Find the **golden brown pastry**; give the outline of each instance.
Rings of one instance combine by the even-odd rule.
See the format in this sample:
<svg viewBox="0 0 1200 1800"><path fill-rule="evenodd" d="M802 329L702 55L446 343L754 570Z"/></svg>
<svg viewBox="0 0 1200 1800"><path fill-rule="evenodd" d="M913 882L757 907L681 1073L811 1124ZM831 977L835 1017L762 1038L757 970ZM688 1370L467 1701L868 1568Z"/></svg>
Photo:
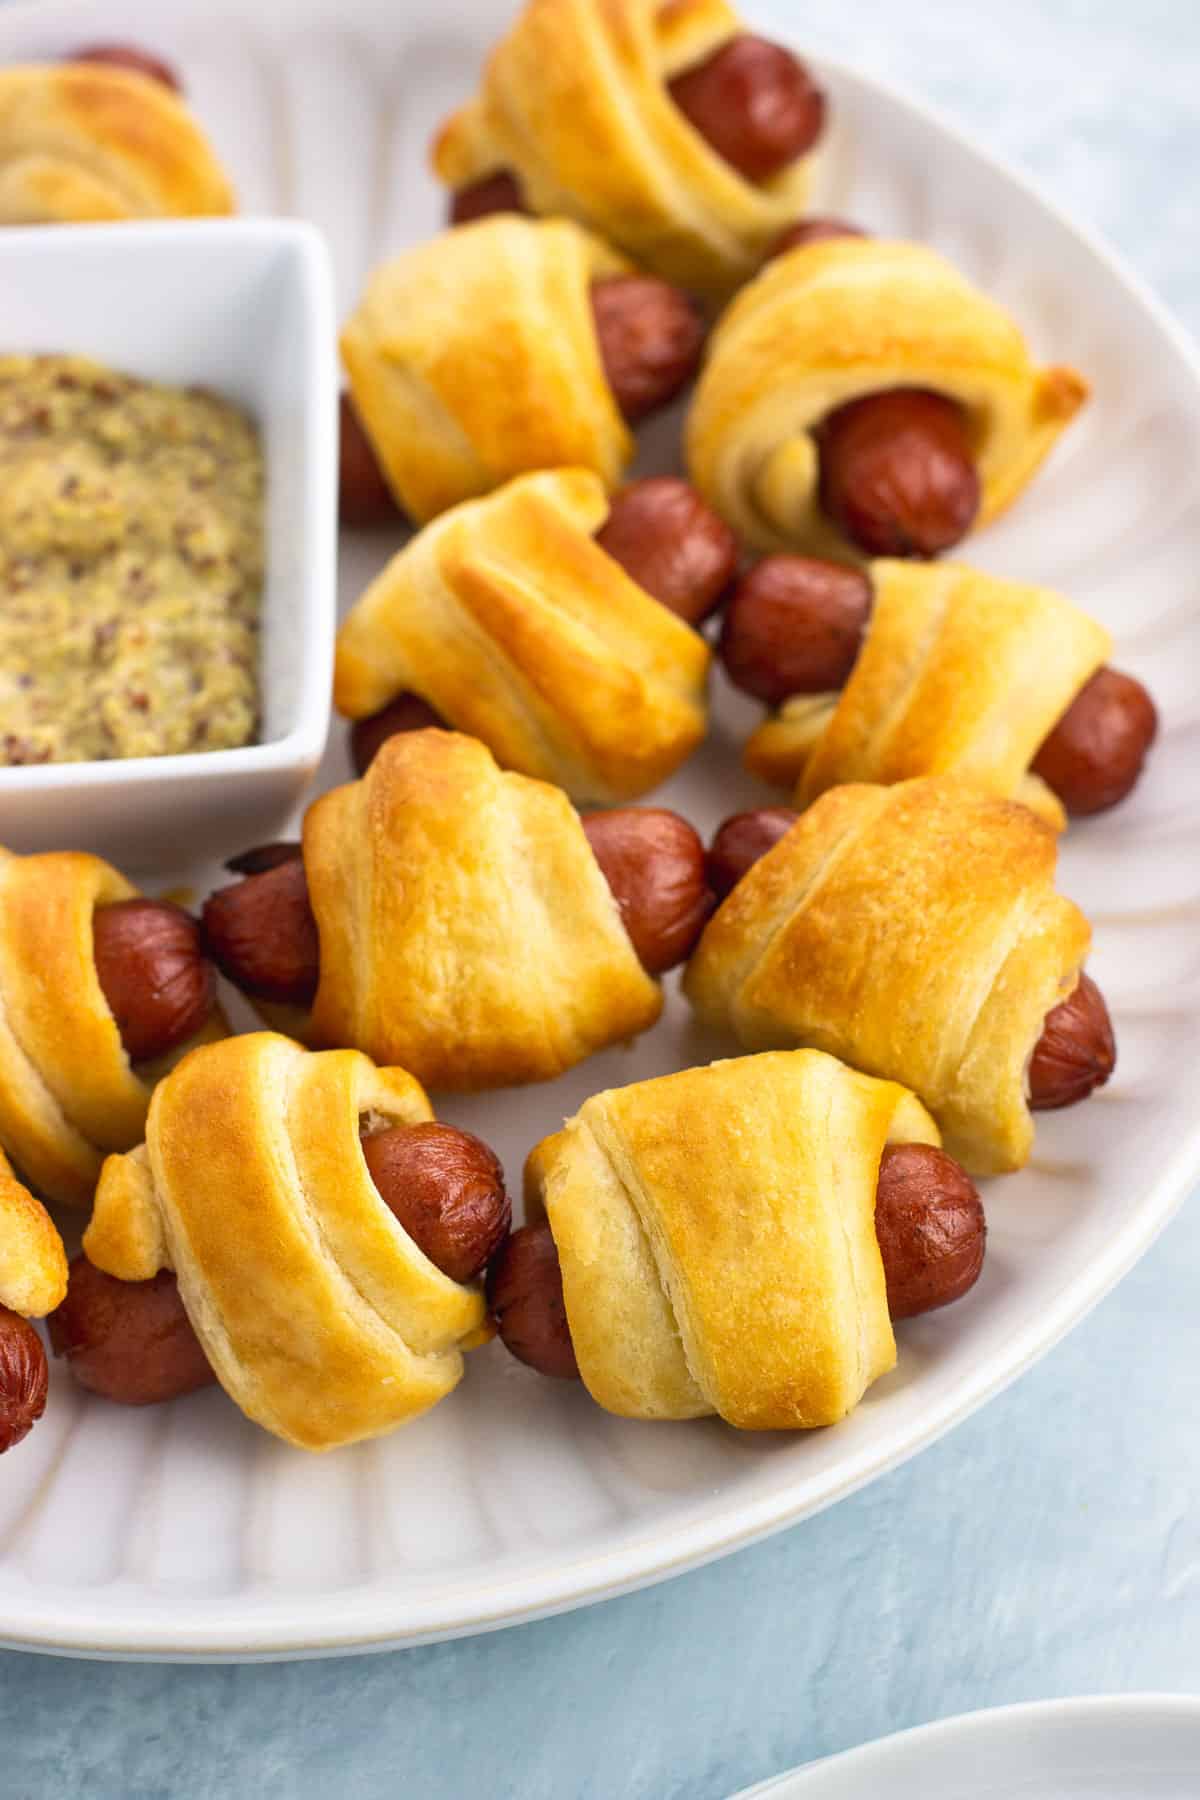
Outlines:
<svg viewBox="0 0 1200 1800"><path fill-rule="evenodd" d="M518 478L486 498L457 507L420 533L372 583L339 629L335 670L335 704L352 720L372 715L402 691L417 692L450 724L483 740L504 767L557 783L576 800L612 802L639 796L668 777L702 741L706 727L705 683L711 655L703 638L645 592L593 539L609 510L603 482L586 469L565 469Z"/></svg>
<svg viewBox="0 0 1200 1800"><path fill-rule="evenodd" d="M14 67L0 72L0 223L87 222L230 214L236 202L229 181L192 112L161 82L130 70L87 63Z"/></svg>
<svg viewBox="0 0 1200 1800"><path fill-rule="evenodd" d="M489 58L477 97L446 121L434 145L434 170L447 185L458 190L498 171L515 172L524 201L537 213L571 215L628 250L655 273L714 300L722 299L755 270L772 240L801 213L809 184L809 157L803 155L766 180L749 179L704 137L669 92L668 84L744 31L737 11L720 0L530 0Z"/></svg>
<svg viewBox="0 0 1200 1800"><path fill-rule="evenodd" d="M852 782L891 783L923 775L954 774L996 794L1021 800L1060 830L1067 821L1060 800L1030 768L1042 742L1093 673L1107 660L1113 642L1105 629L1053 590L1000 579L960 564L877 560L868 567L874 597L866 636L847 684L840 692L790 699L752 735L745 751L746 767L772 781L798 781L796 804L802 808L831 786Z"/></svg>
<svg viewBox="0 0 1200 1800"><path fill-rule="evenodd" d="M643 967L578 815L560 789L499 769L485 745L463 735L428 729L394 736L383 745L363 778L320 797L309 809L303 825L303 863L273 872L289 883L298 876L320 941L312 1008L263 1006L271 1021L313 1047L354 1046L381 1063L400 1063L432 1089L462 1091L552 1079L591 1053L649 1028L662 1011L661 989ZM222 967L251 992L271 997L271 981L254 981L254 962L270 971L279 954L273 903L263 919L239 906L232 924L218 894L204 908L208 936ZM241 888L222 890L238 902Z"/></svg>
<svg viewBox="0 0 1200 1800"><path fill-rule="evenodd" d="M15 1176L9 1162L0 1150L0 1306L27 1318L42 1318L61 1303L67 1287L67 1261L61 1237L43 1206Z"/></svg>
<svg viewBox="0 0 1200 1800"><path fill-rule="evenodd" d="M456 228L376 269L340 341L355 404L389 483L410 518L420 523L525 471L576 465L594 470L611 489L633 453L633 442L604 374L591 303L592 280L628 273L630 265L598 239L566 220L539 222L503 216Z"/></svg>
<svg viewBox="0 0 1200 1800"><path fill-rule="evenodd" d="M150 1108L144 1145L106 1162L83 1247L91 1264L123 1281L139 1282L172 1268L190 1321L222 1386L252 1420L301 1449L323 1450L382 1434L427 1409L458 1385L463 1352L489 1336L481 1287L454 1282L427 1258L384 1203L370 1176L359 1138L366 1127L417 1124L434 1116L419 1084L401 1068L377 1068L353 1050L314 1055L275 1033L256 1033L197 1049L159 1085Z"/></svg>
<svg viewBox="0 0 1200 1800"><path fill-rule="evenodd" d="M800 246L772 260L731 305L715 331L688 418L687 451L692 480L745 542L765 551L792 549L833 557L855 554L849 541L830 521L820 505L817 430L835 409L864 396L911 389L947 398L964 408L980 489L975 524L987 524L1022 491L1086 397L1087 387L1075 370L1036 367L1012 318L935 252L917 244L844 237Z"/></svg>
<svg viewBox="0 0 1200 1800"><path fill-rule="evenodd" d="M1027 1098L1027 1070L1048 1013L1075 991L1092 934L1079 908L1055 892L1056 834L1027 808L946 778L924 778L890 786L849 785L830 790L744 875L710 921L685 972L684 991L701 1018L751 1049L808 1043L912 1088L936 1116L951 1154L971 1172L989 1174L1020 1168L1030 1155L1034 1129Z"/></svg>
<svg viewBox="0 0 1200 1800"><path fill-rule="evenodd" d="M895 1349L875 1220L875 1195L881 1155L887 1142L940 1143L935 1123L914 1096L893 1082L871 1079L814 1050L800 1050L739 1058L596 1094L565 1127L533 1150L526 1169L526 1216L548 1216L559 1254L567 1316L579 1370L592 1396L608 1410L626 1417L683 1419L714 1413L748 1430L830 1425L851 1412L871 1383L895 1364Z"/></svg>
<svg viewBox="0 0 1200 1800"><path fill-rule="evenodd" d="M320 978L308 1034L317 1045L354 1044L381 1061L402 1062L433 1088L470 1089L553 1078L595 1050L648 1028L661 1012L661 991L640 966L574 808L557 788L500 770L484 745L463 735L423 731L388 741L363 779L320 797L303 822L304 861L321 944Z"/></svg>
<svg viewBox="0 0 1200 1800"><path fill-rule="evenodd" d="M0 1455L20 1444L44 1413L48 1393L49 1375L44 1345L29 1320L50 1314L63 1300L69 1283L65 1249L49 1214L15 1176L4 1154L0 1150Z"/></svg>
<svg viewBox="0 0 1200 1800"><path fill-rule="evenodd" d="M123 1047L119 1027L97 977L92 923L97 908L134 898L138 891L108 864L91 855L68 852L18 856L0 848L0 1143L35 1189L53 1201L81 1207L90 1203L105 1153L130 1148L141 1139L154 1080L178 1055L134 1066ZM213 1013L200 1036L220 1036L226 1025L219 1012Z"/></svg>

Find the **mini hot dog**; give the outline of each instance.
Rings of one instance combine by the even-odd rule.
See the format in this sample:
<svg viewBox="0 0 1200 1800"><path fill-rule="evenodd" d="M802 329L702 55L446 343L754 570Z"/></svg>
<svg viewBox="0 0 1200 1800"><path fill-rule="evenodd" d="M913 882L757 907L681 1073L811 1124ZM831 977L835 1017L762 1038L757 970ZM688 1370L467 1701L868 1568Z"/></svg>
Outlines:
<svg viewBox="0 0 1200 1800"><path fill-rule="evenodd" d="M334 693L336 709L356 726L350 748L360 774L390 732L444 725L484 742L503 768L558 785L576 804L618 805L638 799L667 779L699 744L705 732L711 647L696 626L719 602L739 564L734 536L686 482L671 477L637 481L613 494L593 469L563 466L519 476L435 518L386 564L342 621L336 642Z"/></svg>
<svg viewBox="0 0 1200 1800"><path fill-rule="evenodd" d="M821 505L830 519L866 555L932 557L960 542L968 534L980 506L980 484L964 409L950 398L920 388L893 388L860 397L830 412L816 430ZM800 220L783 232L772 247L767 261L812 243L869 235L856 225L837 218L816 216Z"/></svg>
<svg viewBox="0 0 1200 1800"><path fill-rule="evenodd" d="M592 851L616 899L626 929L644 968L654 976L685 961L700 933L713 903L707 885L703 844L691 826L678 815L664 809L629 807L586 815L582 822ZM247 994L271 1001L305 1005L316 993L320 967L320 937L310 904L301 850L297 844L294 856L214 892L204 904L203 925L205 948L223 974Z"/></svg>
<svg viewBox="0 0 1200 1800"><path fill-rule="evenodd" d="M827 99L801 60L783 47L749 33L739 33L706 58L675 76L667 86L671 99L710 148L752 184L770 180L813 148L825 127ZM517 174L503 168L458 188L450 195L450 223L462 223L495 212L529 212Z"/></svg>
<svg viewBox="0 0 1200 1800"><path fill-rule="evenodd" d="M89 63L127 70L155 81L177 94L183 94L183 85L175 69L158 55L133 44L100 43L86 46L71 52L64 60L71 63Z"/></svg>
<svg viewBox="0 0 1200 1800"><path fill-rule="evenodd" d="M644 969L657 976L687 960L714 903L707 885L704 850L697 832L679 815L666 809L627 807L583 816L583 826L592 850L618 905L622 919Z"/></svg>
<svg viewBox="0 0 1200 1800"><path fill-rule="evenodd" d="M815 243L846 237L863 238L871 235L856 224L832 215L809 215L785 228L770 247L765 260L770 261L792 249Z"/></svg>
<svg viewBox="0 0 1200 1800"><path fill-rule="evenodd" d="M482 178L455 191L451 197L449 209L449 222L453 225L465 223L499 212L529 213L531 209L525 203L518 180L511 171L504 170Z"/></svg>
<svg viewBox="0 0 1200 1800"><path fill-rule="evenodd" d="M718 607L738 567L739 549L733 533L690 484L678 477L660 476L632 482L612 496L608 517L595 535L596 541L642 588L688 623L697 626Z"/></svg>
<svg viewBox="0 0 1200 1800"><path fill-rule="evenodd" d="M739 550L733 533L687 482L675 477L649 477L629 484L612 496L605 521L595 533L595 542L645 591L690 625L699 625L720 604L738 568ZM350 734L351 759L358 774L363 774L380 746L393 732L449 726L428 702L412 691L403 691L376 712L355 721Z"/></svg>
<svg viewBox="0 0 1200 1800"><path fill-rule="evenodd" d="M75 1381L87 1390L123 1405L143 1406L173 1399L215 1383L215 1377L186 1314L174 1274L165 1270L145 1282L122 1282L94 1267L82 1254L71 1260L67 1297L47 1322L54 1355L65 1358Z"/></svg>
<svg viewBox="0 0 1200 1800"><path fill-rule="evenodd" d="M177 1398L216 1380L185 1310L174 1274L164 1271L144 1283L118 1280L79 1256L72 1262L67 1297L48 1322L54 1354L65 1357L75 1379L87 1389L121 1405L146 1405ZM475 1281L507 1235L512 1215L501 1166L489 1148L476 1136L439 1122L381 1128L362 1137L363 1157L379 1195L430 1261L453 1282ZM0 1316L0 1397L5 1392L5 1320ZM0 1434L3 1430L4 1401L0 1398Z"/></svg>
<svg viewBox="0 0 1200 1800"><path fill-rule="evenodd" d="M706 326L695 306L682 290L652 276L627 274L595 279L590 288L592 316L602 368L619 410L627 423L636 424L669 403L695 374L703 348ZM382 526L399 522L402 512L387 482L352 397L343 392L340 404L339 512L343 524L355 527Z"/></svg>
<svg viewBox="0 0 1200 1800"><path fill-rule="evenodd" d="M850 401L827 415L816 431L820 469L819 494L824 512L854 545L866 555L931 558L953 547L969 533L980 507L981 489L964 408L952 398L919 388L894 388Z"/></svg>
<svg viewBox="0 0 1200 1800"><path fill-rule="evenodd" d="M826 693L843 688L850 678L869 627L873 597L869 573L837 563L791 555L775 555L762 560L737 583L724 616L718 653L733 684L774 707L795 695ZM1133 677L1104 666L1089 678L1042 744L1031 765L1073 815L1091 814L1120 803L1135 787L1157 731L1157 714L1145 687Z"/></svg>
<svg viewBox="0 0 1200 1800"><path fill-rule="evenodd" d="M800 59L783 47L747 32L734 37L702 62L676 76L668 85L672 99L707 143L750 182L768 181L813 148L823 132L827 109L826 97Z"/></svg>
<svg viewBox="0 0 1200 1800"><path fill-rule="evenodd" d="M876 1226L892 1319L910 1317L950 1304L972 1288L983 1267L987 1224L979 1194L961 1167L941 1150L922 1144L888 1145L881 1159L876 1196ZM558 1254L549 1222L541 1221L513 1232L488 1272L488 1300L502 1340L515 1357L543 1374L563 1378L579 1377L566 1311Z"/></svg>
<svg viewBox="0 0 1200 1800"><path fill-rule="evenodd" d="M1116 1045L1110 1017L1100 988L1083 972L1071 994L1048 1012L1039 1038L1030 1057L1027 1078L1028 1103L1033 1111L1057 1109L1077 1104L1107 1082L1116 1067ZM707 880L719 903L729 895L744 876L795 824L801 815L786 807L769 807L737 814L724 821L715 834L706 856Z"/></svg>
<svg viewBox="0 0 1200 1800"><path fill-rule="evenodd" d="M67 1290L68 1264L62 1240L49 1214L23 1182L0 1149L0 1456L21 1443L44 1413L49 1375L42 1342L30 1320L48 1315L62 1300Z"/></svg>
<svg viewBox="0 0 1200 1800"><path fill-rule="evenodd" d="M170 903L136 898L97 908L92 922L96 969L100 984L120 1031L123 1046L133 1063L157 1060L193 1037L209 1019L215 1004L215 974L202 952L199 925L181 908Z"/></svg>
<svg viewBox="0 0 1200 1800"><path fill-rule="evenodd" d="M28 1319L6 1307L0 1307L0 1455L20 1444L44 1413L48 1388L48 1369L46 1356L40 1337Z"/></svg>
<svg viewBox="0 0 1200 1800"><path fill-rule="evenodd" d="M865 556L927 560L947 552L1013 501L1086 397L1086 382L1073 368L1036 368L1014 319L934 251L916 243L876 238L846 219L803 216L777 233L759 271L714 326L687 421L688 465L694 481L745 541L762 551L796 550L827 554L839 546Z"/></svg>
<svg viewBox="0 0 1200 1800"><path fill-rule="evenodd" d="M643 275L620 275L593 282L591 289L592 312L605 376L623 416L633 425L663 407L685 386L698 365L706 332L700 315L683 291L657 278Z"/></svg>
<svg viewBox="0 0 1200 1800"><path fill-rule="evenodd" d="M776 806L749 810L729 817L718 828L706 856L707 881L718 902L723 901L744 875L795 823L799 815L793 808Z"/></svg>
<svg viewBox="0 0 1200 1800"><path fill-rule="evenodd" d="M354 528L374 528L400 524L402 514L388 485L351 396L344 390L339 399L339 517L342 524Z"/></svg>

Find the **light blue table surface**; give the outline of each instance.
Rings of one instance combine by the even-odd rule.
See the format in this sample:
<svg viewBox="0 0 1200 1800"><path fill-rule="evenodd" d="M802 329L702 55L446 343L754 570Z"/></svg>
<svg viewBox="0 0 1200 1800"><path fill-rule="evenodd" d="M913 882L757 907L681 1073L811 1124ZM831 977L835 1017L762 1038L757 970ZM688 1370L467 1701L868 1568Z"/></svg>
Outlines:
<svg viewBox="0 0 1200 1800"><path fill-rule="evenodd" d="M1101 1690L1200 1689L1200 1205L1191 1205L1114 1295L1031 1374L922 1457L837 1508L761 1546L642 1594L483 1639L361 1660L240 1668L112 1666L0 1654L0 1798L328 1800L388 1794L419 1800L721 1797L772 1772L941 1715L1012 1701ZM1196 0L1002 0L746 0L747 11L924 95L1036 179L1069 212L1108 235L1196 331L1200 321L1200 10Z"/></svg>

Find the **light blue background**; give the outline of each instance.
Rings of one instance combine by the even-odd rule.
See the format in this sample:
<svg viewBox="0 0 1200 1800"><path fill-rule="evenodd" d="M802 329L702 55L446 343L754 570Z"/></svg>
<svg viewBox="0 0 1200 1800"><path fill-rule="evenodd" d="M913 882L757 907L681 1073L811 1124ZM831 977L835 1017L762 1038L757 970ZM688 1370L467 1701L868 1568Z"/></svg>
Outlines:
<svg viewBox="0 0 1200 1800"><path fill-rule="evenodd" d="M327 1799L389 1794L414 1799L716 1799L780 1769L943 1714L1029 1698L1112 1689L1200 1689L1200 1337L1200 1209L1194 1204L1101 1309L1033 1373L923 1457L830 1512L760 1547L641 1595L484 1639L370 1659L254 1668L107 1666L0 1654L0 1795L4 1800ZM932 99L984 142L1030 172L1052 198L1114 240L1195 330L1200 323L1200 7L1192 0L1002 0L746 0L747 10Z"/></svg>

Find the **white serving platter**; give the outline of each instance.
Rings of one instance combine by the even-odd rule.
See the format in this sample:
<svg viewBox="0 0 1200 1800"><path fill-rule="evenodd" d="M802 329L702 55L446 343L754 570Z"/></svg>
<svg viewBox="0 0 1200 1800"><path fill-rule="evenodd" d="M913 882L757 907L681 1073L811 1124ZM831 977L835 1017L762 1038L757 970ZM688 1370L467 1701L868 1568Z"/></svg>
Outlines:
<svg viewBox="0 0 1200 1800"><path fill-rule="evenodd" d="M724 1554L825 1507L921 1449L1011 1381L1086 1313L1141 1255L1200 1174L1194 1071L1200 1046L1200 712L1194 685L1200 657L1200 497L1185 473L1200 464L1200 368L1176 326L1113 257L921 106L844 67L824 65L835 121L814 203L887 233L929 239L1017 312L1042 357L1076 363L1094 382L1094 399L1032 491L969 551L984 567L1061 586L1114 629L1118 662L1148 681L1163 710L1164 734L1147 778L1126 807L1072 832L1061 880L1097 923L1093 969L1113 1008L1121 1049L1118 1078L1083 1110L1043 1117L1032 1166L987 1190L991 1247L982 1283L960 1306L902 1327L899 1367L842 1427L802 1437L740 1436L714 1422L659 1427L614 1421L575 1388L534 1377L493 1346L473 1357L462 1388L429 1416L389 1439L322 1459L308 1459L254 1430L217 1391L141 1413L87 1401L57 1369L46 1419L0 1471L0 1642L78 1654L249 1659L381 1648L476 1632L616 1594ZM0 12L0 63L59 54L87 39L137 39L173 58L238 181L245 209L306 215L328 234L344 313L371 261L435 229L443 207L423 161L432 126L470 87L486 45L510 11L496 0L464 0L440 16L398 0L263 0L252 9L188 0L112 0L112 4L16 6ZM674 993L662 1025L632 1048L599 1055L554 1085L444 1103L443 1115L486 1136L504 1156L517 1193L524 1153L593 1091L706 1060L729 1046L701 1039ZM738 748L757 711L717 682L714 730L702 753L657 796L708 832L727 813L771 797L738 769ZM387 540L343 540L342 603L350 601L390 550ZM675 442L669 420L647 437L644 467L669 467ZM343 731L336 726L321 780L347 778ZM173 869L163 874L207 892L217 871Z"/></svg>
<svg viewBox="0 0 1200 1800"><path fill-rule="evenodd" d="M1191 1696L1115 1695L1018 1705L969 1714L910 1730L766 1781L741 1794L735 1800L880 1800L926 1800L932 1795L954 1800L1195 1800L1200 1782L1200 1701Z"/></svg>

